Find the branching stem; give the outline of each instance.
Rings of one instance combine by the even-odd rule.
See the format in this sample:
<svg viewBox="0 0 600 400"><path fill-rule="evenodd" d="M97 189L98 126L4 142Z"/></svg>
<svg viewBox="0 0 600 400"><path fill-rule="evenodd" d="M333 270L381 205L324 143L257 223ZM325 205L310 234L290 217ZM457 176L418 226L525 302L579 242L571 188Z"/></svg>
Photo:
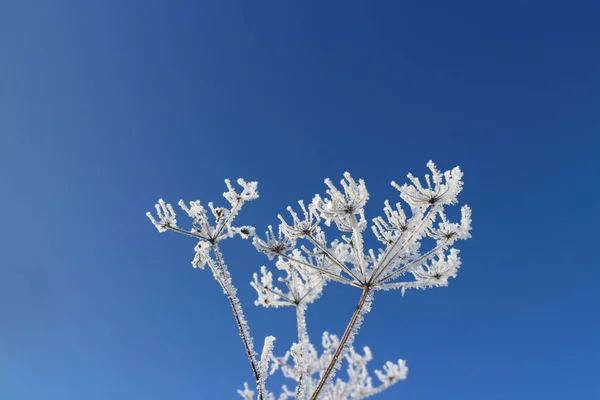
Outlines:
<svg viewBox="0 0 600 400"><path fill-rule="evenodd" d="M353 286L360 287L360 285L356 282L343 277L332 273L326 270L309 263L288 255L281 253L277 253L282 257L288 259L288 260L305 266L316 270L330 277L330 278L339 282L348 284Z"/></svg>
<svg viewBox="0 0 600 400"><path fill-rule="evenodd" d="M336 264L343 270L357 281L362 283L360 279L342 262L330 253L328 249L316 240L311 236L307 234L307 239L327 256L330 260Z"/></svg>
<svg viewBox="0 0 600 400"><path fill-rule="evenodd" d="M408 269L414 265L419 263L427 259L435 254L439 250L444 247L448 243L445 241L418 258L408 263L401 268L392 272L380 280L378 284L382 284L391 279L403 273Z"/></svg>
<svg viewBox="0 0 600 400"><path fill-rule="evenodd" d="M434 211L434 207L431 207L430 209L419 224L402 244L398 250L394 251L396 246L399 242L400 237L391 245L387 248L384 254L376 265L375 269L370 280L370 283L376 283L379 277L386 269L388 265L392 260L386 260L388 256L392 255L392 259L394 255L401 251L412 239L416 235L417 235L428 220Z"/></svg>

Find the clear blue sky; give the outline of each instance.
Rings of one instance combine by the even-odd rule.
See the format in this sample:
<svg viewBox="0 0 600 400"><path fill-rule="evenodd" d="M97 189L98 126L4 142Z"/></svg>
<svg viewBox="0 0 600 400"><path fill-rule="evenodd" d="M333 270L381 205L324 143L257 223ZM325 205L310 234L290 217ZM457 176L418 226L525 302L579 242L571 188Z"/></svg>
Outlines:
<svg viewBox="0 0 600 400"><path fill-rule="evenodd" d="M429 158L445 169L461 165L467 183L460 198L474 209L474 239L462 243L463 269L447 289L378 294L356 344L372 346L375 368L388 359L406 358L410 368L409 379L378 398L415 400L600 399L600 333L597 243L599 202L600 6L596 1L506 1L492 8L480 1L336 2L260 2L130 1L19 1L0 4L0 166L2 218L0 276L0 398L4 400L232 399L242 381L252 379L229 309L210 273L191 269L193 242L174 234L159 234L144 216L158 198L220 201L225 177L260 181L261 199L247 205L239 220L264 230L288 204L324 192L323 178L339 179L345 170L365 179L371 194L368 217L379 215L384 200L398 198L388 181L403 181L407 171L423 174ZM267 334L276 334L280 352L293 341L293 311L254 308L250 277L267 259L254 252L249 242L230 241L224 250L258 343ZM332 284L309 313L309 333L316 339L324 329L340 334L359 294Z"/></svg>

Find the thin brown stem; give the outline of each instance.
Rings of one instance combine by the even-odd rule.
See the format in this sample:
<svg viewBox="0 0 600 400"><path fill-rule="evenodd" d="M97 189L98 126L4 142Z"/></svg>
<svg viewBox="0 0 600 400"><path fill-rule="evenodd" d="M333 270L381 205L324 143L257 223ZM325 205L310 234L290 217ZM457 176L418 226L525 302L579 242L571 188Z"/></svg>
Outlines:
<svg viewBox="0 0 600 400"><path fill-rule="evenodd" d="M330 362L317 385L315 390L309 400L316 400L319 394L324 387L338 360L362 311L365 302L370 291L370 287L364 284L361 296L355 309L346 328L338 346L337 347Z"/></svg>

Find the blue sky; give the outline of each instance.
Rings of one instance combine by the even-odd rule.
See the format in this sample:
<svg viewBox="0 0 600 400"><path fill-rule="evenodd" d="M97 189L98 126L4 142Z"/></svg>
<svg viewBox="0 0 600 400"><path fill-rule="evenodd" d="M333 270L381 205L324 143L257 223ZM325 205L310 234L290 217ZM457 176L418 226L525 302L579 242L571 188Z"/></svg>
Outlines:
<svg viewBox="0 0 600 400"><path fill-rule="evenodd" d="M225 177L260 181L261 198L246 207L239 220L264 230L286 206L324 191L323 178L339 179L345 170L365 179L371 194L368 217L379 215L384 200L398 198L388 181L404 182L407 171L423 175L429 158L445 170L459 164L465 172L465 188L460 199L474 209L473 239L459 244L464 266L448 288L415 292L378 294L355 345L371 345L376 368L388 359L407 358L410 378L382 395L379 399L600 399L599 297L597 288L600 272L595 251L599 207L598 174L600 87L600 5L592 1L506 1L494 7L477 1L381 2L245 2L23 1L0 5L0 133L0 165L2 217L0 279L0 398L9 400L82 399L230 399L250 374L228 305L209 272L192 270L193 242L173 234L158 234L145 217L157 199L219 201ZM267 261L246 242L230 240L223 248L258 343L269 333L279 337L275 347L281 351L293 341L295 319L291 310L265 310L252 306L251 274ZM308 313L310 335L317 339L323 330L341 334L359 293L332 284Z"/></svg>

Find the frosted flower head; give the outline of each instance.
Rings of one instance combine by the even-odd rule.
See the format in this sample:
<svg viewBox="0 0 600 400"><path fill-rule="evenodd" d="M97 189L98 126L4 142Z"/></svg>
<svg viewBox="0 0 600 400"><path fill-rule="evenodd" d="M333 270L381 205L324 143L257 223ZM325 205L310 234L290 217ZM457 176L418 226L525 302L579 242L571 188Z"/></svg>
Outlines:
<svg viewBox="0 0 600 400"><path fill-rule="evenodd" d="M200 203L200 201L191 201L188 206L183 200L179 200L179 206L193 219L192 228L189 232L194 236L201 238L210 242L215 243L222 239L231 237L235 235L239 235L244 239L248 238L254 234L254 229L250 226L234 227L232 224L238 213L246 201L252 200L258 197L257 186L257 182L246 182L242 179L238 179L238 183L243 187L239 193L234 190L229 180L224 180L229 190L222 195L230 202L231 208L221 207L217 207L211 202L208 203L208 208L213 218L209 218L208 212Z"/></svg>
<svg viewBox="0 0 600 400"><path fill-rule="evenodd" d="M208 205L210 209L217 224L225 220L230 216L231 212L230 210L224 207L215 207L212 202L209 202Z"/></svg>
<svg viewBox="0 0 600 400"><path fill-rule="evenodd" d="M155 219L150 212L145 213L157 229L160 233L167 231L169 228L177 226L176 215L171 205L166 203L163 199L159 199L158 203L155 205L156 213L157 211L158 220Z"/></svg>
<svg viewBox="0 0 600 400"><path fill-rule="evenodd" d="M401 186L394 182L392 184L400 193L401 198L413 207L441 206L442 205L455 204L457 201L457 196L462 189L463 184L462 179L463 174L458 166L453 169L442 173L438 170L433 162L429 161L427 165L431 172L431 176L427 174L425 178L427 186L423 186L418 178L409 173L407 176L413 184L411 185L405 184Z"/></svg>
<svg viewBox="0 0 600 400"><path fill-rule="evenodd" d="M257 191L258 182L246 182L244 179L240 178L236 182L243 188L238 194L231 184L230 180L226 179L225 183L229 191L223 193L223 195L229 202L233 206L237 205L237 204L256 199L259 197L258 190Z"/></svg>
<svg viewBox="0 0 600 400"><path fill-rule="evenodd" d="M295 245L295 240L287 238L280 233L277 237L273 232L272 226L269 226L266 235L266 240L263 240L256 236L255 236L253 240L253 244L258 251L266 254L271 261L276 255L280 255L288 251L293 249Z"/></svg>
<svg viewBox="0 0 600 400"><path fill-rule="evenodd" d="M262 266L260 271L261 273L260 280L258 274L254 273L251 285L256 291L258 295L258 299L255 301L255 305L261 305L265 307L275 307L292 305L294 302L289 301L287 296L279 289L273 285L273 277L271 272L267 270L265 266Z"/></svg>
<svg viewBox="0 0 600 400"><path fill-rule="evenodd" d="M255 228L251 226L243 226L239 227L231 227L229 232L233 235L238 235L243 239L247 239L254 235L255 233Z"/></svg>
<svg viewBox="0 0 600 400"><path fill-rule="evenodd" d="M199 200L189 202L189 208L181 199L178 204L188 215L190 217L194 220L194 223L197 223L202 220L206 219L206 210L201 204Z"/></svg>
<svg viewBox="0 0 600 400"><path fill-rule="evenodd" d="M215 207L211 201L208 205L216 221L216 225L211 225L207 211L201 204L199 200L189 202L189 206L181 199L178 204L193 220L191 232L204 239L210 241L215 241L223 225L230 213L228 209Z"/></svg>
<svg viewBox="0 0 600 400"><path fill-rule="evenodd" d="M425 265L409 269L416 281L402 283L402 292L404 293L407 288L413 288L422 289L430 287L443 287L448 286L448 281L450 277L455 278L461 263L459 256L458 257L459 250L452 248L446 259L443 253L439 255L437 260L433 260Z"/></svg>
<svg viewBox="0 0 600 400"><path fill-rule="evenodd" d="M277 215L281 222L280 226L280 230L286 237L295 238L310 236L320 231L320 227L319 226L321 219L316 209L314 204L311 203L307 208L301 199L298 202L303 213L303 219L300 219L297 213L290 207L286 207L292 217L292 225L288 224L281 215Z"/></svg>
<svg viewBox="0 0 600 400"><path fill-rule="evenodd" d="M437 240L438 243L445 242L449 245L456 240L462 240L470 238L471 224L471 210L469 206L466 205L461 208L461 223L452 223L447 220L446 215L442 212L440 212L441 222L439 223L437 228L432 228L429 230L430 236Z"/></svg>
<svg viewBox="0 0 600 400"><path fill-rule="evenodd" d="M330 188L326 191L330 198L323 199L318 195L314 198L313 203L314 207L321 213L321 217L325 219L326 224L329 225L332 220L348 217L355 214L360 214L369 198L369 195L363 180L361 178L357 183L347 171L344 175L344 179L340 182L343 188L344 192L339 191L333 184L330 179L326 179L325 184Z"/></svg>
<svg viewBox="0 0 600 400"><path fill-rule="evenodd" d="M389 361L383 366L383 371L375 370L375 374L385 387L393 384L400 380L405 380L407 376L408 370L405 360L399 359L397 363Z"/></svg>
<svg viewBox="0 0 600 400"><path fill-rule="evenodd" d="M400 203L396 203L396 209L392 209L388 200L384 201L384 212L386 216L385 220L381 217L377 217L373 219L373 224L372 229L378 240L388 245L392 243L394 238L399 234L408 230L409 228L409 223Z"/></svg>

